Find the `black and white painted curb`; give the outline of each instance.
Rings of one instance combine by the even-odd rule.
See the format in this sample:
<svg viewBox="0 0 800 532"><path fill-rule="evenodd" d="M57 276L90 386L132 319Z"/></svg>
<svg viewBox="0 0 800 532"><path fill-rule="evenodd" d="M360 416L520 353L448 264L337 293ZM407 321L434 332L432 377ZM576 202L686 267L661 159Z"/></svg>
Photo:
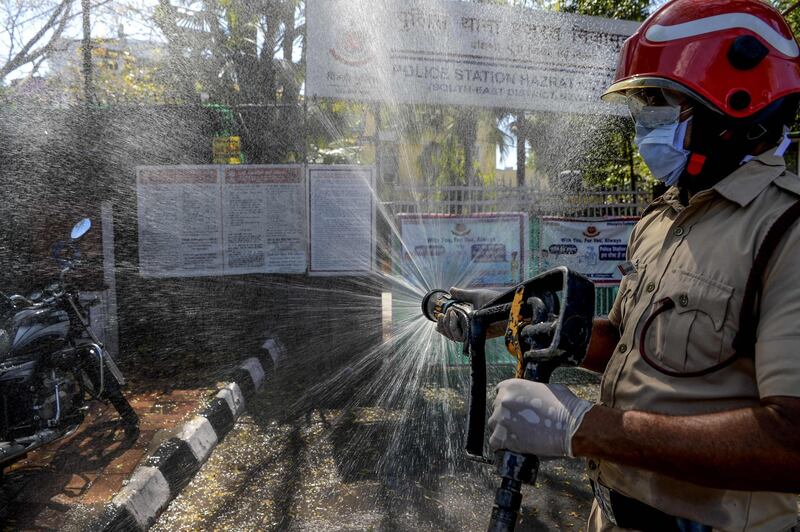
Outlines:
<svg viewBox="0 0 800 532"><path fill-rule="evenodd" d="M246 401L262 387L266 377L265 365L270 368L272 361L267 354L263 363L256 357L245 360L231 375L232 382L220 389L208 405L195 417L183 425L177 434L164 442L136 469L128 482L105 508L90 530L107 532L116 531L146 530L154 523L156 518L192 479L220 440L228 433L244 410Z"/></svg>

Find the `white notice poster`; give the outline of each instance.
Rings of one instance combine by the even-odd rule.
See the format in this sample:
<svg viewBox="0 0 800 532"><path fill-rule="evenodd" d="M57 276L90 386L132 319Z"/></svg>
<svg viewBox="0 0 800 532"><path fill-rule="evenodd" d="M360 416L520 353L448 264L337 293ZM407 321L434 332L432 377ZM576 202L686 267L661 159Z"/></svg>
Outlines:
<svg viewBox="0 0 800 532"><path fill-rule="evenodd" d="M229 166L224 168L223 204L224 250L224 271L226 275L253 273L304 273L306 269L306 232L305 185L301 166L259 165Z"/></svg>
<svg viewBox="0 0 800 532"><path fill-rule="evenodd" d="M599 285L610 285L619 284L622 274L617 267L626 260L627 246L632 229L639 218L574 219L551 217L543 217L540 223L540 258L542 271L558 266L567 266L584 275Z"/></svg>
<svg viewBox="0 0 800 532"><path fill-rule="evenodd" d="M140 167L136 169L139 231L139 257L141 274L146 277L161 277L217 275L222 271L223 257L221 207L221 185L220 172L216 166L165 166L161 167Z"/></svg>
<svg viewBox="0 0 800 532"><path fill-rule="evenodd" d="M375 249L374 244L375 204L374 193L374 169L369 167L338 165L309 167L309 194L310 274L321 275L365 275L373 270Z"/></svg>

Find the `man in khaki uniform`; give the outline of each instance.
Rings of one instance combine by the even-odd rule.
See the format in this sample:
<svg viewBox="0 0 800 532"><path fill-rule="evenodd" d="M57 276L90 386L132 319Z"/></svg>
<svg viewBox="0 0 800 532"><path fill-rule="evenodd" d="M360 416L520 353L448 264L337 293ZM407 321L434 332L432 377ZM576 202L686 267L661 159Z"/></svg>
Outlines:
<svg viewBox="0 0 800 532"><path fill-rule="evenodd" d="M653 176L672 187L648 208L631 236L619 295L607 320L596 320L585 367L604 372L599 406L578 399L566 387L513 379L500 383L490 422L490 447L543 456L586 456L595 496L589 530L730 531L783 531L795 526L800 485L800 227L782 216L800 200L800 178L786 170L782 155L787 145L784 129L795 117L800 89L800 49L781 15L766 3L755 0L673 0L651 16L623 47L616 80L604 97L626 102L636 123L636 143ZM464 328L449 314L440 321L439 330L451 339L463 339ZM480 306L489 294L453 289L453 296Z"/></svg>
<svg viewBox="0 0 800 532"><path fill-rule="evenodd" d="M795 524L797 499L794 495L748 490L748 477L742 478L737 460L748 461L763 452L767 460L773 434L758 434L775 420L747 415L761 406L761 398L800 395L800 275L800 231L795 230L785 238L770 265L763 294L755 361L744 357L709 375L685 378L666 376L642 358L642 344L651 361L667 370L680 373L697 372L714 366L734 355L733 340L737 332L742 305L743 292L755 251L777 216L800 198L800 178L786 171L782 157L764 153L707 190L696 194L685 205L675 187L649 207L631 237L628 257L637 270L626 275L608 321L620 330L620 339L602 378L601 404L617 410L663 413L683 417L641 421L682 426L660 436L677 439L668 445L653 439L635 451L649 455L643 460L657 462L667 448L678 463L668 468L652 463L655 472L618 464L611 460L589 459L588 468L597 489L608 487L671 515L680 516L722 530L785 530ZM725 426L734 427L744 421L740 436L749 448L732 451L724 436L714 432ZM681 468L682 453L688 457L696 450L712 455L701 459L728 471L711 475L688 460ZM593 530L616 529L596 504L592 516ZM675 302L645 328L649 317L667 300ZM728 411L739 412L728 419L702 415ZM763 483L752 489L769 489L770 478ZM786 487L775 477L776 490ZM576 454L582 454L574 439L572 444ZM698 439L698 430L709 432Z"/></svg>

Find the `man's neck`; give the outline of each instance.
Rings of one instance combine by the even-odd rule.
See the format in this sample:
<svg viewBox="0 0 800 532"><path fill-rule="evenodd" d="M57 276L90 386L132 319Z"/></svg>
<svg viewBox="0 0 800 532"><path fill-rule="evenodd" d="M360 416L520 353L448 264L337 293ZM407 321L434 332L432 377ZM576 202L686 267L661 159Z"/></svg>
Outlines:
<svg viewBox="0 0 800 532"><path fill-rule="evenodd" d="M727 172L719 171L704 173L696 176L692 176L685 174L682 176L678 186L680 194L679 197L680 201L683 205L687 205L692 197L698 193L712 188L735 170L735 168Z"/></svg>

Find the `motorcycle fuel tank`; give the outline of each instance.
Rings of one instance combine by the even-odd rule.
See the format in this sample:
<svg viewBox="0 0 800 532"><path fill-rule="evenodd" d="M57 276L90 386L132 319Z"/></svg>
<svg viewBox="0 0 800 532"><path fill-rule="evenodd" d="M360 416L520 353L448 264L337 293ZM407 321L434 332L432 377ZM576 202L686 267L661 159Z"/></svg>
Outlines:
<svg viewBox="0 0 800 532"><path fill-rule="evenodd" d="M64 310L49 308L28 309L17 312L12 318L10 335L11 339L10 354L15 357L21 355L41 350L53 350L63 347L67 339L70 326L69 316Z"/></svg>

